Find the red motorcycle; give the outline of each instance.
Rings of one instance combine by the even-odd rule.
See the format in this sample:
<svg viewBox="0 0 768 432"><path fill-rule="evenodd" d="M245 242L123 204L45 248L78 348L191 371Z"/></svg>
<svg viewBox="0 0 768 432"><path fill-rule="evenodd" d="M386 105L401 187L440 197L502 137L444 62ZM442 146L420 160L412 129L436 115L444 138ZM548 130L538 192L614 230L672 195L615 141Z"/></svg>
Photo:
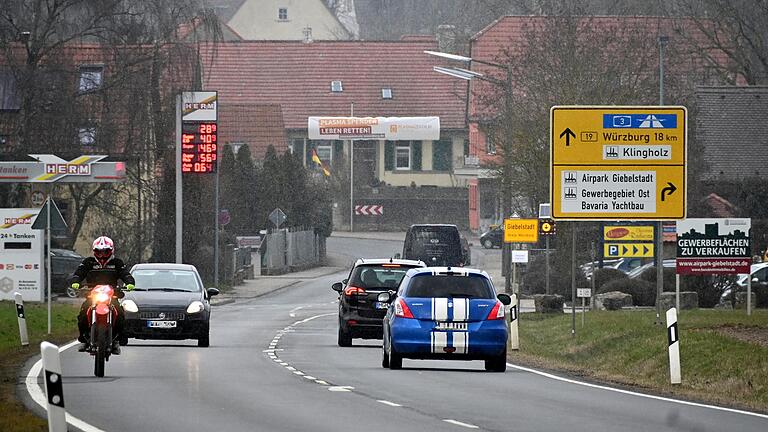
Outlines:
<svg viewBox="0 0 768 432"><path fill-rule="evenodd" d="M115 295L115 291L113 287L109 285L95 285L89 292L88 297L91 301L91 305L87 310L87 314L90 331L90 344L89 353L95 358L94 373L96 377L104 377L105 363L110 358L113 338L113 324L117 318L117 312L116 307L112 304L112 300ZM124 294L120 291L118 298L122 297Z"/></svg>

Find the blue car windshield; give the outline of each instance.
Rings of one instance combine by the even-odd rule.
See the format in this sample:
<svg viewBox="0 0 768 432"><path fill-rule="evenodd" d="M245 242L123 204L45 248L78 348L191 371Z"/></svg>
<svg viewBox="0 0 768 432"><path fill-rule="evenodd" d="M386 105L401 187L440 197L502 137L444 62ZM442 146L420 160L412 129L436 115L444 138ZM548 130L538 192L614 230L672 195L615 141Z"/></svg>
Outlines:
<svg viewBox="0 0 768 432"><path fill-rule="evenodd" d="M482 299L493 299L496 297L493 288L486 277L479 275L460 276L454 275L439 275L426 274L422 275L417 275L412 278L405 294L408 297L433 298L459 298Z"/></svg>

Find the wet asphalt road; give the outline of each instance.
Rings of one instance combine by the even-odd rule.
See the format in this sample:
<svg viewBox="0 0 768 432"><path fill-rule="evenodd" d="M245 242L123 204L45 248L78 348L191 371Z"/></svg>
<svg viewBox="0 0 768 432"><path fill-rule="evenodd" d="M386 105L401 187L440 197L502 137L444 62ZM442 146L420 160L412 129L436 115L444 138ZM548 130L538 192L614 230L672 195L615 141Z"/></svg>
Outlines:
<svg viewBox="0 0 768 432"><path fill-rule="evenodd" d="M329 285L345 276L341 273L307 281L261 298L217 307L213 312L210 348L198 348L194 342L134 341L107 364L105 379L93 378L91 358L70 348L62 354L65 399L69 413L105 431L178 431L201 430L230 431L421 431L430 430L561 431L677 431L768 430L766 419L647 398L576 385L513 368L502 374L484 372L482 362L404 361L403 371L382 370L380 341L355 340L351 349L336 346L336 296ZM342 249L351 254L371 254L395 242L340 239L329 243L329 250Z"/></svg>

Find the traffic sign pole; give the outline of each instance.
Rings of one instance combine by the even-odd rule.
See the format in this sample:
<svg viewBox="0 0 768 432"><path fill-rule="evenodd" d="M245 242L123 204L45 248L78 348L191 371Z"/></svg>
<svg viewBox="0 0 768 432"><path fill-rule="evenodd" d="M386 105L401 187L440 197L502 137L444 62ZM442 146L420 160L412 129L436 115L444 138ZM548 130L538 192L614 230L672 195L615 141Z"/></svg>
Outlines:
<svg viewBox="0 0 768 432"><path fill-rule="evenodd" d="M571 223L572 231L572 263L571 267L572 303L572 336L575 337L576 333L575 305L576 303L576 284L575 280L576 268L576 223Z"/></svg>

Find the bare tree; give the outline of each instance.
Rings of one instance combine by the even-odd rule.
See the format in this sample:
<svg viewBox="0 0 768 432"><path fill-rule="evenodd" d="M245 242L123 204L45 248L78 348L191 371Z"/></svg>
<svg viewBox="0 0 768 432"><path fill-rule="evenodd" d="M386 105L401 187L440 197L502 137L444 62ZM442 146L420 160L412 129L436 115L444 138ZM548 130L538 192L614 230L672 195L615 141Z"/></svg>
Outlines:
<svg viewBox="0 0 768 432"><path fill-rule="evenodd" d="M200 88L199 45L210 40L216 42L221 36L219 24L212 12L201 9L199 0L10 0L8 7L0 11L0 46L4 54L0 64L13 72L21 98L14 150L8 157L19 158L28 153L55 153L63 157L95 152L126 160L128 182L117 185L91 185L75 184L59 189L60 198L71 201L71 245L86 226L90 226L87 236L109 232L121 241L129 255L140 260L150 248L158 221L157 214L163 200L171 199L156 175L173 168L164 161L173 157L173 96L178 90ZM82 78L79 68L85 62L95 62L103 65L101 84L84 92L79 82ZM96 135L92 146L78 138L78 125L92 125Z"/></svg>
<svg viewBox="0 0 768 432"><path fill-rule="evenodd" d="M666 12L672 16L680 17L676 32L691 41L697 49L690 53L699 57L705 65L719 72L720 77L732 84L764 85L768 83L768 23L768 3L764 0L680 0L670 4Z"/></svg>

